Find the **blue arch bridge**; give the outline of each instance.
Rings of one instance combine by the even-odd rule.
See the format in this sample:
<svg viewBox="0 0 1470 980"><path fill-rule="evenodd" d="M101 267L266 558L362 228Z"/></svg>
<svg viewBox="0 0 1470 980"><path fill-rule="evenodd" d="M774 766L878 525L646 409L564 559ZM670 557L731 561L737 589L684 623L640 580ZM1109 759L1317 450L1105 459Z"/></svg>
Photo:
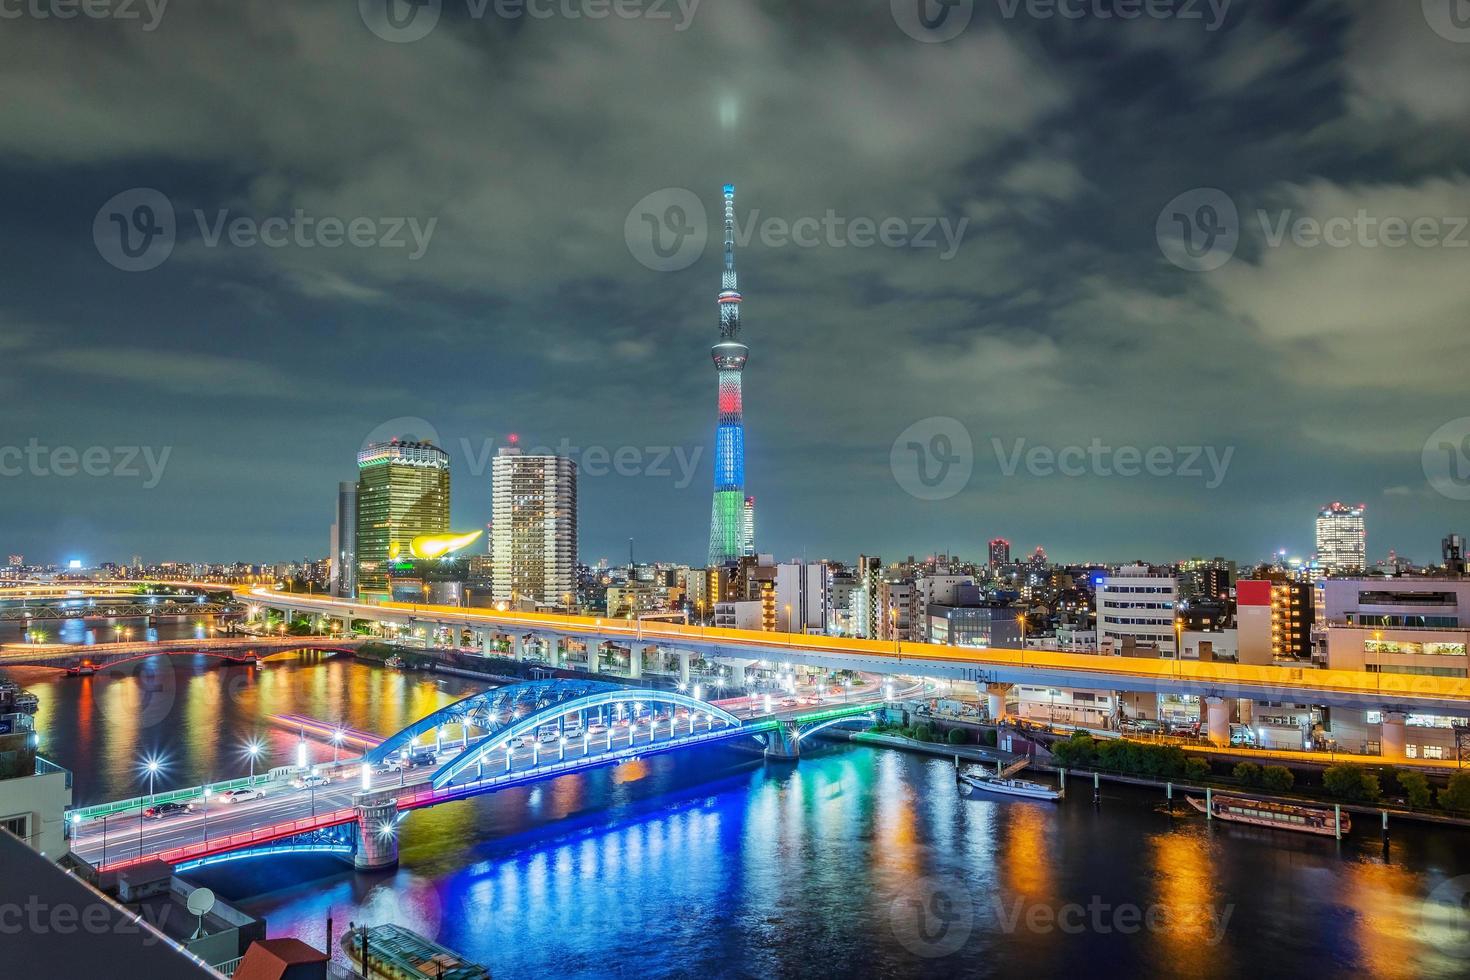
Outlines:
<svg viewBox="0 0 1470 980"><path fill-rule="evenodd" d="M111 871L156 858L183 868L285 853L330 853L349 856L359 870L383 869L397 864L399 823L409 811L636 758L712 743L747 740L768 759L796 760L803 740L824 729L879 713L883 704L870 700L779 710L742 719L717 705L674 691L632 688L596 680L555 679L519 683L469 696L422 718L365 753L357 779L281 792L267 786L264 798L227 806L210 802L201 787L75 810L70 815L73 850L98 868ZM139 817L108 840L107 826L142 807L171 802L193 803L195 810L186 817L147 824ZM212 794L237 786L233 783L211 787Z"/></svg>

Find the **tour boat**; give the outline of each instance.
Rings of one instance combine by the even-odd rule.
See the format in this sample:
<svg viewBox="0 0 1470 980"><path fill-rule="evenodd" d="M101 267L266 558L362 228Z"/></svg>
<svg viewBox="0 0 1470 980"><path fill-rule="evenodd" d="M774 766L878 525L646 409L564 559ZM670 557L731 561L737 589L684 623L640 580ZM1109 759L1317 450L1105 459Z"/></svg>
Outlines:
<svg viewBox="0 0 1470 980"><path fill-rule="evenodd" d="M958 775L961 782L973 788L998 794L1053 801L1062 799L1064 791L1031 781L994 775L987 773L963 772Z"/></svg>
<svg viewBox="0 0 1470 980"><path fill-rule="evenodd" d="M351 928L339 944L362 975L401 980L490 980L490 972L482 965L466 960L454 951L402 926L391 924Z"/></svg>
<svg viewBox="0 0 1470 980"><path fill-rule="evenodd" d="M1262 801L1253 799L1214 794L1208 809L1204 801L1186 796L1188 803L1202 814L1213 810L1213 816L1224 821L1277 828L1326 836L1336 836L1335 813L1334 809ZM1341 816L1341 832L1345 834L1350 830L1351 820L1344 812Z"/></svg>

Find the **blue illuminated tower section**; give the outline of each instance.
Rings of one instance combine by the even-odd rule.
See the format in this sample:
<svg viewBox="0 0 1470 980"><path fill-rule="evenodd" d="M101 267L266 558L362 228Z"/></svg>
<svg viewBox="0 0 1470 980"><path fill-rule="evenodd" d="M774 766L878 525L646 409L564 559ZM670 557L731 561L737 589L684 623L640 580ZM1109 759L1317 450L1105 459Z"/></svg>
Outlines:
<svg viewBox="0 0 1470 980"><path fill-rule="evenodd" d="M708 559L711 567L738 560L745 552L744 440L742 374L750 350L739 341L741 299L734 260L734 184L724 186L724 268L719 301L721 341L711 349L718 376L718 426L716 434L714 489Z"/></svg>

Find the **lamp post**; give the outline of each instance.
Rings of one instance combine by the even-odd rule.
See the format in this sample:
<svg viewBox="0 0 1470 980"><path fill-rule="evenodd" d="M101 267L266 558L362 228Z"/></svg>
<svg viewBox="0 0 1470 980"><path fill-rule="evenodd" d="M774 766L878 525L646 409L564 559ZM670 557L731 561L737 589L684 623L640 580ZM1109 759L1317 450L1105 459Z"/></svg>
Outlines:
<svg viewBox="0 0 1470 980"><path fill-rule="evenodd" d="M252 739L246 743L245 751L249 758L250 768L249 772L252 785L255 775L255 763L257 758L263 749L262 743L257 739Z"/></svg>
<svg viewBox="0 0 1470 980"><path fill-rule="evenodd" d="M334 747L333 762L334 766L338 764L339 760L340 748L344 738L344 732L339 726L333 733L331 738Z"/></svg>
<svg viewBox="0 0 1470 980"><path fill-rule="evenodd" d="M211 788L207 786L203 789L202 829L203 833L203 842L207 844L208 840L208 828L207 824L208 814L208 807L212 792Z"/></svg>

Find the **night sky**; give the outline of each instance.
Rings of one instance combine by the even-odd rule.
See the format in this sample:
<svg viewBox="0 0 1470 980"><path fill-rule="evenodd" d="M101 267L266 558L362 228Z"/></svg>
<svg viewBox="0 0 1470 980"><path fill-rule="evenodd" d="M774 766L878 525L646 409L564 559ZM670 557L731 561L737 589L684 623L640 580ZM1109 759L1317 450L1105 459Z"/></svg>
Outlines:
<svg viewBox="0 0 1470 980"><path fill-rule="evenodd" d="M432 436L452 454L455 526L482 527L490 515L488 455L514 431L526 446L594 448L580 486L582 559L658 559L703 562L709 524L722 183L737 183L744 329L748 491L758 498L758 549L783 559L956 552L978 558L992 535L1067 561L1310 552L1314 511L1329 500L1368 504L1369 554L1436 558L1443 533L1468 530L1469 474L1470 231L1470 32L1443 2L1176 3L1173 18L1048 17L1051 5L963 0L933 32L916 25L914 0L627 1L652 17L535 17L449 0L423 38L436 3L385 22L382 0L172 0L158 18L139 0L121 18L37 18L52 0L13 0L0 20L0 385L4 392L0 549L34 561L281 560L326 554L337 481L355 478L354 453L372 435ZM1388 229L1332 245L1276 231L1299 218L1354 218L1428 220L1418 241L1390 245ZM1023 454L1095 445L1155 453L1155 475L1101 473L1091 457L1069 476ZM299 210L313 229L269 245L219 228L286 226ZM779 231L805 217L827 225L798 245ZM92 455L93 474L70 475L60 446Z"/></svg>

